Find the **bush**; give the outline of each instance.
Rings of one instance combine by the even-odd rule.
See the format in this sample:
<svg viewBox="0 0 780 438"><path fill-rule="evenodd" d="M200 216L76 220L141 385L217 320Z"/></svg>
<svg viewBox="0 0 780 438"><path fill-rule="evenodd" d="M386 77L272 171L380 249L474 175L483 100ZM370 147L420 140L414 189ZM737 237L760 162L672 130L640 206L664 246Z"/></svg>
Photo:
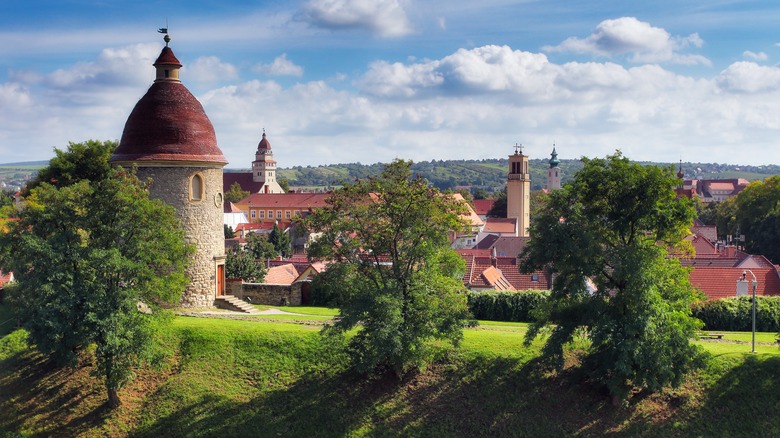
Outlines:
<svg viewBox="0 0 780 438"><path fill-rule="evenodd" d="M695 303L692 307L693 316L703 321L707 330L740 331L752 331L752 304L751 297L732 297ZM774 297L758 296L756 311L756 330L766 332L780 332L780 297Z"/></svg>
<svg viewBox="0 0 780 438"><path fill-rule="evenodd" d="M529 290L525 291L504 291L468 292L468 305L473 316L477 319L498 321L527 322L535 321L534 312L549 295L549 291Z"/></svg>

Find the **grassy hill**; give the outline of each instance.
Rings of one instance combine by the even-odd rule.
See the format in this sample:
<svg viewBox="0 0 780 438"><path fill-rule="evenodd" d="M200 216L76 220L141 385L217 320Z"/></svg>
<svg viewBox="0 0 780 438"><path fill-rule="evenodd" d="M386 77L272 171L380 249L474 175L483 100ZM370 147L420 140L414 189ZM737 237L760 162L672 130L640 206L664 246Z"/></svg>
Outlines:
<svg viewBox="0 0 780 438"><path fill-rule="evenodd" d="M169 353L159 367L139 369L137 378L120 393L124 405L115 412L106 411L103 386L88 374L93 366L87 358L74 369L55 369L23 343L24 331L15 331L0 338L0 436L294 436L426 436L773 436L780 434L780 352L774 344L774 334L760 334L759 354L749 355L750 344L736 342L749 339L749 334L727 334L725 342L700 342L713 354L706 368L690 376L682 387L657 394L636 394L626 407L612 407L601 390L579 380L575 351L570 354L569 367L562 373L546 373L536 361L541 342L523 347L524 324L482 322L479 327L467 330L460 351L441 345L438 363L400 382L391 376L367 380L349 373L342 342L324 339L318 333L327 311L298 308L302 315L235 320L176 317L171 327L159 336Z"/></svg>

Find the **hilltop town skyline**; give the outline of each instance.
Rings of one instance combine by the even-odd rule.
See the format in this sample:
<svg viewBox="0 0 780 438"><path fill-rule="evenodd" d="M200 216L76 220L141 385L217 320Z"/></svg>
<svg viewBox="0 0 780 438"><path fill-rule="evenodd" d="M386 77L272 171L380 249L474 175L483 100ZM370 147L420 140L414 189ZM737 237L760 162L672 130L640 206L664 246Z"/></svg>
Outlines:
<svg viewBox="0 0 780 438"><path fill-rule="evenodd" d="M360 162L388 162L397 157L418 161L496 158L511 155L513 144L522 143L531 158L547 157L555 143L562 158L605 156L619 149L632 160L663 162L711 162L749 165L780 164L780 149L774 147L780 124L777 108L780 97L780 50L774 24L780 16L780 7L770 2L715 4L708 2L658 2L648 6L614 1L553 8L544 2L443 2L336 0L242 3L230 1L215 9L205 2L161 2L150 5L120 5L78 1L64 5L46 0L27 2L11 0L0 7L0 68L0 162L47 160L53 148L88 139L119 139L126 115L153 79L149 66L164 43L156 30L167 26L183 66L182 79L208 112L230 167L244 167L266 128L281 167Z"/></svg>

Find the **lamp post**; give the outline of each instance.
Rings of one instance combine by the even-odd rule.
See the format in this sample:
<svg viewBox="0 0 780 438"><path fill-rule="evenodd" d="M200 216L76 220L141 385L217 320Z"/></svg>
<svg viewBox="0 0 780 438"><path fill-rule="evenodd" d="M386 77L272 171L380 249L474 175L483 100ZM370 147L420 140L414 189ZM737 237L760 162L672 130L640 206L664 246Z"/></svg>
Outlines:
<svg viewBox="0 0 780 438"><path fill-rule="evenodd" d="M746 272L749 272L753 278L752 283L752 337L752 353L756 353L755 346L756 320L756 300L757 278L751 270L744 270L743 273L743 281L746 276Z"/></svg>

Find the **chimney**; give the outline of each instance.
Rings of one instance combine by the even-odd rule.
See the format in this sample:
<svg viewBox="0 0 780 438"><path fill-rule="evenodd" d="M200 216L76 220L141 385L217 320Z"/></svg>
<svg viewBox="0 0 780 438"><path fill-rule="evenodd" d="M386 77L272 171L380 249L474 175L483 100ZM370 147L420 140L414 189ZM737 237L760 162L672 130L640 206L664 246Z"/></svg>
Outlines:
<svg viewBox="0 0 780 438"><path fill-rule="evenodd" d="M497 262L496 249L494 245L491 250L491 264L493 267L497 267Z"/></svg>

